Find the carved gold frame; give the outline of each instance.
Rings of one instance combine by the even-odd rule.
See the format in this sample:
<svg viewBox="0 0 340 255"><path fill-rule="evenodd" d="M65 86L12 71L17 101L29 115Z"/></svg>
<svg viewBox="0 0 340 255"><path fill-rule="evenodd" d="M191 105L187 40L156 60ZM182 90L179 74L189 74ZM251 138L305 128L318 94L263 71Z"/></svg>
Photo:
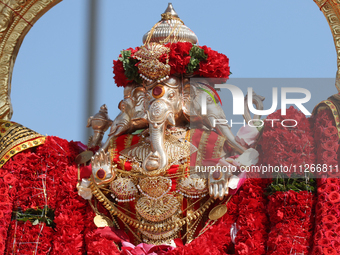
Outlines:
<svg viewBox="0 0 340 255"><path fill-rule="evenodd" d="M13 112L10 98L12 73L17 54L24 38L34 23L45 13L62 0L0 0L0 119L7 120L11 119ZM337 54L337 63L338 69L337 73L336 86L340 93L340 0L313 0L324 14L328 22L332 32Z"/></svg>

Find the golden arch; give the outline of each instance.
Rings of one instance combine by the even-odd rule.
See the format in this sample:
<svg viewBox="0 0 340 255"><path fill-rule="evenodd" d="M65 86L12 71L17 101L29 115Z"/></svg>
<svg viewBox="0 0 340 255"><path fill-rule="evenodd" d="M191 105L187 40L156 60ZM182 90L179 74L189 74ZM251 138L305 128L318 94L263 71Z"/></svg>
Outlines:
<svg viewBox="0 0 340 255"><path fill-rule="evenodd" d="M12 73L17 54L24 38L34 23L44 14L55 5L63 0L0 0L0 119L9 120L11 119L13 112L10 98ZM324 14L330 26L333 36L337 54L337 66L338 66L336 87L340 93L340 0L313 0Z"/></svg>

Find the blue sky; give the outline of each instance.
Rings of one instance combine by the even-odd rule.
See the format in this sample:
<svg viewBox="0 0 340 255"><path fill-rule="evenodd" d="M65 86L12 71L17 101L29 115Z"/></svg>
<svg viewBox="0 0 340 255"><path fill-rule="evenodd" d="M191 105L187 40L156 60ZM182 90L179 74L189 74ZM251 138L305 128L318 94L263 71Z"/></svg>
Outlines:
<svg viewBox="0 0 340 255"><path fill-rule="evenodd" d="M200 45L206 45L228 56L230 60L232 78L334 78L336 71L336 54L332 36L326 19L313 0L286 0L278 1L256 0L232 1L228 0L214 1L185 1L173 0L173 5L180 18L198 35ZM85 96L86 76L86 55L88 24L87 11L87 0L64 0L44 15L32 28L26 37L19 52L14 69L11 95L14 111L12 120L18 122L43 134L54 135L70 140L79 140L85 143L84 133L87 119L84 114L86 102ZM149 1L125 1L97 0L99 11L99 26L97 32L98 41L96 67L97 72L95 101L97 110L103 103L107 104L111 120L118 114L118 104L123 96L123 89L115 87L112 71L112 61L117 58L122 49L142 45L142 36L160 19L160 15L166 9L168 1L153 0ZM331 79L315 79L315 83L305 80L300 84L291 85L308 88L311 92L310 112L317 103L337 92ZM254 89L259 94L264 95L268 94L268 87L258 85Z"/></svg>

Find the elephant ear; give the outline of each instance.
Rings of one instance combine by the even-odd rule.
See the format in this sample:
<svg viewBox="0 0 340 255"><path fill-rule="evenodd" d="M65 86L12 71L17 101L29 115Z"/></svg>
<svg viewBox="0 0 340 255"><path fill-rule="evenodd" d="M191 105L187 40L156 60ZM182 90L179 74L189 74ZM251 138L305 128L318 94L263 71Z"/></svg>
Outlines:
<svg viewBox="0 0 340 255"><path fill-rule="evenodd" d="M197 89L189 83L190 84L186 84L183 89L183 107L182 107L184 115L185 115L188 120L190 120L190 117L196 116L197 114L193 106L194 106L194 101L196 97L197 93Z"/></svg>
<svg viewBox="0 0 340 255"><path fill-rule="evenodd" d="M208 87L206 87L204 83L200 82L190 82L190 84L186 84L184 87L183 92L183 113L190 122L190 118L193 121L199 120L202 118L201 113L201 102L200 95L207 92L200 90L200 88L204 88L208 89Z"/></svg>

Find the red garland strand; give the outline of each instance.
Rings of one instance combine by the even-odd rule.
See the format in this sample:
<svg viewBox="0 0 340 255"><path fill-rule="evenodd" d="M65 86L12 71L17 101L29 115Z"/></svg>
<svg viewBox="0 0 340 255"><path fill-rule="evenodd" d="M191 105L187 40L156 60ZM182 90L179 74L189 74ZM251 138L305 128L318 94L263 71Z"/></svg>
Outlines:
<svg viewBox="0 0 340 255"><path fill-rule="evenodd" d="M25 222L13 220L10 224L8 231L6 254L76 254L73 250L78 249L82 255L84 243L81 241L81 247L74 245L77 240L82 240L83 238L81 233L83 226L81 218L85 217L81 212L82 205L83 207L87 204L83 201L76 202L79 200L74 184L76 183L77 169L73 166L75 157L80 151L76 143L67 141L56 137L47 137L44 145L31 149L25 151L15 156L3 166L0 173L8 172L4 177L4 181L10 183L12 188L9 191L10 196L13 203L13 211L39 208L41 209L47 206L52 209L58 208L55 212L55 222L57 222L57 232L53 231L51 227L46 226L44 222L33 226L29 221ZM67 219L71 221L59 221L61 215L72 215ZM66 232L62 225L69 225L72 224L78 225L69 227L70 232ZM11 174L11 178L5 177ZM77 232L77 227L81 229ZM58 246L61 247L58 252Z"/></svg>
<svg viewBox="0 0 340 255"><path fill-rule="evenodd" d="M30 152L35 149L30 149L17 155L3 166L2 171L7 170L13 176L10 178L6 178L7 174L4 180L9 183L11 188L10 190L13 206L12 210L15 212L19 210L24 211L29 208L43 208L46 204L50 207L53 206L53 200L48 199L49 196L53 197L53 191L49 192L50 191L46 188L53 184L53 178L50 178L49 172L41 158L33 153ZM50 249L53 231L43 223L39 223L38 225L32 226L31 222L12 221L8 229L8 236L6 254L46 254Z"/></svg>
<svg viewBox="0 0 340 255"><path fill-rule="evenodd" d="M338 254L340 247L340 224L339 220L340 212L340 200L339 189L340 183L338 177L340 173L334 173L334 166L338 164L338 155L339 139L337 134L337 130L335 126L334 118L329 109L323 110L316 116L315 125L315 138L317 142L317 164L324 164L327 166L333 166L333 172L328 169L328 178L323 178L318 180L317 185L316 224L314 239L314 245L312 254L318 255L319 254ZM322 177L327 177L326 175Z"/></svg>
<svg viewBox="0 0 340 255"><path fill-rule="evenodd" d="M287 111L285 115L281 115L281 111L277 111L267 117L267 119L271 119L276 120L273 124L269 121L265 123L264 130L259 145L261 153L260 154L260 159L262 166L278 166L287 167L290 172L285 172L289 178L293 172L303 177L305 176L304 168L305 164L310 165L316 163L315 149L315 145L312 128L309 121L304 114L291 106ZM281 123L284 119L293 119L297 121L297 126L292 128L287 128L282 126ZM286 120L285 125L292 126L296 123L290 123ZM272 175L267 174L266 178L272 178Z"/></svg>
<svg viewBox="0 0 340 255"><path fill-rule="evenodd" d="M287 111L287 115L283 116L278 111L267 117L271 119L281 120L275 122L273 126L270 123L265 126L259 146L261 166L273 166L286 167L291 170L285 173L287 176L282 175L277 178L291 178L293 173L305 178L304 166L316 163L315 148L315 144L313 136L313 130L309 120L300 112L291 106ZM291 190L287 191L280 191L275 193L269 197L268 212L270 219L270 230L267 243L267 254L307 254L311 247L310 243L313 232L313 215L312 210L314 202L314 197L312 193L305 191L298 193ZM293 128L289 128L283 127L280 123L284 118L297 120L298 125Z"/></svg>
<svg viewBox="0 0 340 255"><path fill-rule="evenodd" d="M270 216L271 226L268 241L268 255L301 254L309 254L311 246L311 239L313 232L313 215L312 210L314 202L314 196L312 193L305 191L296 192L292 190L284 192L277 192L269 197L268 211Z"/></svg>
<svg viewBox="0 0 340 255"><path fill-rule="evenodd" d="M255 255L260 254L265 254L268 228L269 223L267 213L267 199L265 195L265 190L271 180L269 179L264 179L252 178L246 180L241 189L240 194L240 201L238 205L239 209L239 216L237 220L237 228L238 230L236 240L236 254L242 255L253 254Z"/></svg>
<svg viewBox="0 0 340 255"><path fill-rule="evenodd" d="M222 218L218 220L218 223L214 225L205 232L199 237L194 240L190 243L186 245L175 249L166 253L166 255L198 255L196 254L205 255L213 255L230 254L234 254L235 250L234 243L234 238L231 234L231 228L237 220L238 214L238 205L240 201L240 198L238 194L235 194L230 200L227 205L228 211Z"/></svg>
<svg viewBox="0 0 340 255"><path fill-rule="evenodd" d="M12 176L12 174L8 173L8 171L4 169L0 169L0 254L4 254L6 244L7 234L7 230L9 226L12 212L12 193L14 193L10 191L10 185L12 185L15 180ZM9 185L8 180L12 180L10 184Z"/></svg>

